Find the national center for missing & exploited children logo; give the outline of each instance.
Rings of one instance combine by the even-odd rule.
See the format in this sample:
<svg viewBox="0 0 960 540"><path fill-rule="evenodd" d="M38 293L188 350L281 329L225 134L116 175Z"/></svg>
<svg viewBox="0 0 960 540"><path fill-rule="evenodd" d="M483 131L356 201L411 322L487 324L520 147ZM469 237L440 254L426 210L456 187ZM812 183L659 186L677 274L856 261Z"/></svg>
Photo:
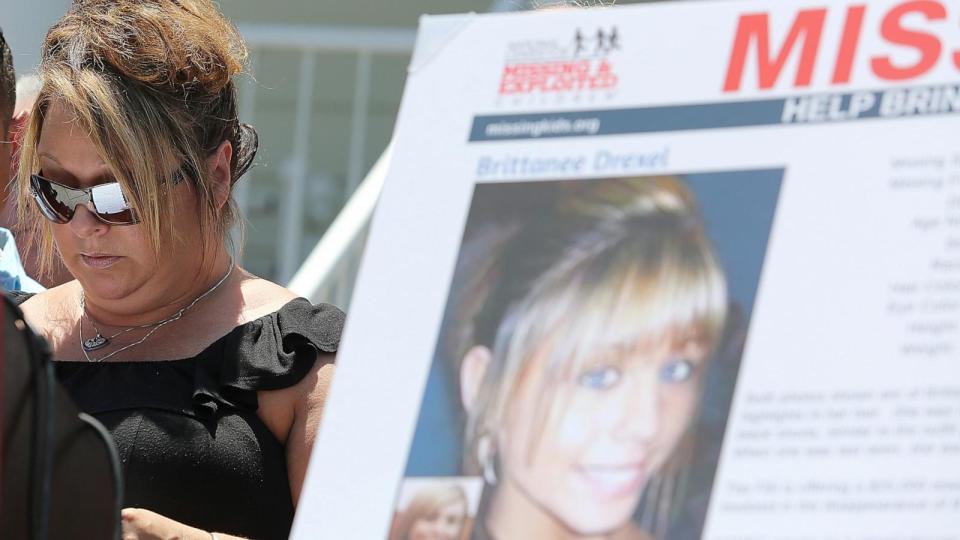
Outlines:
<svg viewBox="0 0 960 540"><path fill-rule="evenodd" d="M515 98L511 101L526 101L531 98L542 100L553 95L560 100L570 95L575 101L581 97L594 98L597 94L608 95L616 89L619 81L611 57L621 49L621 36L616 26L586 30L579 27L568 40L545 39L516 41L507 44L506 61L501 75L498 93L499 98Z"/></svg>

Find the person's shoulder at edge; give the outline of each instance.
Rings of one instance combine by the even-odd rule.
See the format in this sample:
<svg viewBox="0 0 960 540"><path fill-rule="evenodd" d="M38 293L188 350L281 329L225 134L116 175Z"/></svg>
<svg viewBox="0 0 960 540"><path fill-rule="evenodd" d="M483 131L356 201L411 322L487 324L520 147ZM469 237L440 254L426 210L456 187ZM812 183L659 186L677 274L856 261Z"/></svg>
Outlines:
<svg viewBox="0 0 960 540"><path fill-rule="evenodd" d="M237 324L241 324L255 320L267 315L277 312L295 300L306 300L313 304L312 300L303 297L281 285L252 274L244 270L240 288L243 299L243 309ZM339 312L339 306L318 302L315 307L324 306L331 309L336 308Z"/></svg>
<svg viewBox="0 0 960 540"><path fill-rule="evenodd" d="M8 229L0 228L0 283L4 290L31 293L43 292L45 288L26 273L21 262L15 240L12 233Z"/></svg>
<svg viewBox="0 0 960 540"><path fill-rule="evenodd" d="M79 297L79 282L74 280L64 284L35 292L19 291L5 291L5 294L18 304L28 325L39 335L51 343L61 337L67 330L62 324L70 311L69 299Z"/></svg>
<svg viewBox="0 0 960 540"><path fill-rule="evenodd" d="M332 364L340 341L346 314L337 306L322 302L315 302L282 286L244 271L244 278L240 285L244 308L235 324L239 327L267 316L275 315L278 328L282 334L299 334L308 339L317 349L321 364Z"/></svg>

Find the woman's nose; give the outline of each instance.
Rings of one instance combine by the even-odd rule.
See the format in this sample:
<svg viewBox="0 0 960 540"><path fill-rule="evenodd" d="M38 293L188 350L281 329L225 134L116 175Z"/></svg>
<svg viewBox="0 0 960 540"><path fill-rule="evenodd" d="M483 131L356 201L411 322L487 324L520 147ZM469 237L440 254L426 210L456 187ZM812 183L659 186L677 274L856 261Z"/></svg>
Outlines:
<svg viewBox="0 0 960 540"><path fill-rule="evenodd" d="M633 441L650 439L656 434L660 420L659 413L659 382L656 371L651 369L634 373L629 384L624 385L622 391L626 394L623 401L623 405L619 413L618 434L622 439Z"/></svg>
<svg viewBox="0 0 960 540"><path fill-rule="evenodd" d="M72 218L68 224L76 235L80 237L90 237L103 234L109 230L109 225L99 220L87 206L83 205L76 205L75 212Z"/></svg>

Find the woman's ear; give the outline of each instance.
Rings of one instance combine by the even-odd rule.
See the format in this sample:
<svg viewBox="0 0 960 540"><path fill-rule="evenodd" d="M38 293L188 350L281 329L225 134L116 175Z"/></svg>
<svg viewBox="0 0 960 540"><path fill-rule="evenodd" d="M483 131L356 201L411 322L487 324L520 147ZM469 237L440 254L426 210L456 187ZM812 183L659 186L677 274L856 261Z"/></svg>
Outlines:
<svg viewBox="0 0 960 540"><path fill-rule="evenodd" d="M231 166L233 150L232 145L229 141L225 140L218 147L207 159L207 163L209 170L209 175L216 203L218 209L222 209L229 199L232 183L232 173Z"/></svg>
<svg viewBox="0 0 960 540"><path fill-rule="evenodd" d="M470 348L464 356L461 364L460 377L461 398L464 409L468 412L472 412L476 404L476 400L481 385L492 357L490 349L481 345L477 345Z"/></svg>

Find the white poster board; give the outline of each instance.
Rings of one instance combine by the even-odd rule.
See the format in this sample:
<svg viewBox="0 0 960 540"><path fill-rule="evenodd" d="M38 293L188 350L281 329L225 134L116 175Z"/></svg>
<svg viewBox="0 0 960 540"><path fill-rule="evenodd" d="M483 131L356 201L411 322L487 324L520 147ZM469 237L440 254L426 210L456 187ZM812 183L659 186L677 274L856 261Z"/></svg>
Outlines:
<svg viewBox="0 0 960 540"><path fill-rule="evenodd" d="M554 538L559 533L624 538L801 539L960 538L960 47L960 5L955 1L787 2L679 2L601 9L423 18L396 130L392 162L369 237L338 361L339 365L295 522L293 539L413 537L412 526L441 538Z"/></svg>

